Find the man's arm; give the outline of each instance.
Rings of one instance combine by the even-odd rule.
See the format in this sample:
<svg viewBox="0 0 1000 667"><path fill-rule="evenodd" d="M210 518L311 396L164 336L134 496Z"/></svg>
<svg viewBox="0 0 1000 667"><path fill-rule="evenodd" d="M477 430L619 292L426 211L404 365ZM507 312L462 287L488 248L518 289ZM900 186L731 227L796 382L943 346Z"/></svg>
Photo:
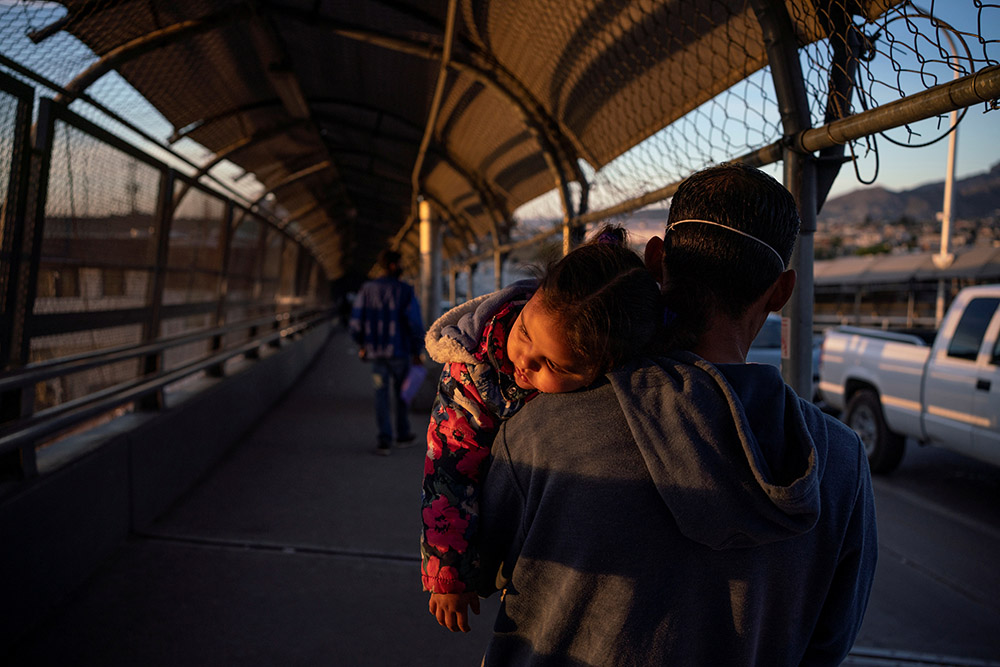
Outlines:
<svg viewBox="0 0 1000 667"><path fill-rule="evenodd" d="M493 455L481 493L480 510L480 577L477 591L483 596L487 596L505 587L515 564L525 537L524 530L527 509L525 496L507 445L506 423L501 426L493 447Z"/></svg>
<svg viewBox="0 0 1000 667"><path fill-rule="evenodd" d="M363 349L364 345L363 320L366 301L364 287L362 287L356 295L353 303L349 323L349 330L352 340Z"/></svg>

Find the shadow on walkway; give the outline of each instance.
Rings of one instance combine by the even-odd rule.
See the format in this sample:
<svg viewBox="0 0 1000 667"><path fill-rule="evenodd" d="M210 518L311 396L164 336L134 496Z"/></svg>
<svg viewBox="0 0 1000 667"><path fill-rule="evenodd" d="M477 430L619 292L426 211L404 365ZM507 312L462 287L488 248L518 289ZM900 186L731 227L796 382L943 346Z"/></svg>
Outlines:
<svg viewBox="0 0 1000 667"><path fill-rule="evenodd" d="M429 614L419 579L420 488L424 457L422 446L394 451L389 458L374 456L375 434L370 378L343 331L335 333L313 366L286 397L233 449L217 468L143 535L134 535L65 605L18 645L6 664L100 666L260 665L421 666L479 665L492 626L497 600L487 601L470 634L457 635L440 628ZM426 431L429 404L420 400L412 416L415 431Z"/></svg>

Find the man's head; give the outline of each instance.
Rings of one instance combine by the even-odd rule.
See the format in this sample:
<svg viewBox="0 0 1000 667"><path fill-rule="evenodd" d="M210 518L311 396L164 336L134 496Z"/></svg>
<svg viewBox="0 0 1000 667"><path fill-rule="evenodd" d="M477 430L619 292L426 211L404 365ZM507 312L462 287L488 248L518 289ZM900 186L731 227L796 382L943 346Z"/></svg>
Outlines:
<svg viewBox="0 0 1000 667"><path fill-rule="evenodd" d="M397 278L402 275L401 256L399 252L390 249L386 249L381 252L378 258L378 265L384 270L387 275Z"/></svg>
<svg viewBox="0 0 1000 667"><path fill-rule="evenodd" d="M672 199L666 232L660 249L658 238L647 250L647 263L661 261L663 292L670 307L678 313L678 327L688 334L687 344L699 338L715 314L734 320L742 318L752 306L770 310L781 309L794 284L794 273L786 270L799 229L799 217L794 198L780 183L760 170L738 163L726 163L694 174L681 184Z"/></svg>

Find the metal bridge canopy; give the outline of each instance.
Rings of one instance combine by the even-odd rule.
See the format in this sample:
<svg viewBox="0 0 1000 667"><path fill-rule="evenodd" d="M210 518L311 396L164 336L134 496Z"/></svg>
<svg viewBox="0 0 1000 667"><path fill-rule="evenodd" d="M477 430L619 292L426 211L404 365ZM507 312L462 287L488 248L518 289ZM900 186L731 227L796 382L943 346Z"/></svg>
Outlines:
<svg viewBox="0 0 1000 667"><path fill-rule="evenodd" d="M453 33L447 33L447 3L386 0L306 3L284 1L107 3L80 0L63 2L68 12L57 24L34 35L41 41L60 29L75 35L101 58L66 85L72 96L114 68L175 127L173 139L187 137L257 176L282 211L297 213L296 226L331 278L368 270L381 246L406 227L405 252L418 253L417 230L412 224L411 175L425 132L443 54L450 48L443 92L418 177L421 191L438 201L453 233L504 242L508 239L513 211L528 200L572 182L584 183L581 160L594 170L767 64L766 46L752 3L737 0L650 3L579 1L557 7L535 2L457 2ZM835 23L830 17L845 10L828 2L785 2L798 45L827 36ZM854 12L878 14L880 3L859 3ZM565 218L581 213L567 193ZM461 245L445 254L461 254Z"/></svg>
<svg viewBox="0 0 1000 667"><path fill-rule="evenodd" d="M112 126L169 149L191 169L164 172L157 204L157 229L163 244L152 269L144 337L152 341L166 283L178 273L161 261L169 257L173 210L182 210L201 187L219 192L223 165L240 169L261 187L248 197L224 183L233 222L219 236L251 234L256 254L284 258L267 266L241 266L240 256L219 260L216 302L246 297L265 310L273 305L271 285L306 285L311 261L341 287L363 279L386 244L398 246L411 275L420 276L430 317L438 306L442 267L453 276L491 260L496 282L509 252L562 232L564 252L581 238L584 225L667 199L690 172L728 159L760 165L783 162L785 183L797 200L804 224L793 262L799 286L783 314L791 326L784 376L802 394L811 386L812 242L816 215L850 147L871 135L1000 98L996 26L1000 5L978 1L930 2L927 12L906 0L491 0L317 0L195 0L20 2L0 6L0 84L21 100L15 134L22 136L33 90L18 92L10 74L37 84L48 117L63 117L66 103L81 117L68 123L96 137ZM0 323L5 359L28 358L11 352L12 342L27 345L41 318L20 318L19 307L33 308L40 248L23 225L4 224L3 251L15 269L9 273ZM563 226L528 240L514 238L515 214L526 202L554 194ZM49 211L28 212L34 201L23 152L9 172L14 194L4 218L16 222L35 214L39 235ZM52 140L34 147L33 168L45 184ZM631 172L614 169L650 143L659 143ZM78 189L91 180L70 166L60 178ZM964 14L964 33L936 16L953 11ZM160 114L170 128L154 137L148 113ZM435 220L422 224L417 203L430 204ZM215 311L215 326L226 324L224 306L198 306ZM136 111L136 96L116 76L136 90L152 108ZM94 262L69 255L60 260Z"/></svg>

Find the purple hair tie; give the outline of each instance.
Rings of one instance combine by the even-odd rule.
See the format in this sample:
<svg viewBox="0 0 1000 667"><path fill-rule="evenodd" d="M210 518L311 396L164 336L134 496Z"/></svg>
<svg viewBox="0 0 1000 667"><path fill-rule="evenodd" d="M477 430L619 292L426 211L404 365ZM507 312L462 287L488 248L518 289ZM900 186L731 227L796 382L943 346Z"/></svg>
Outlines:
<svg viewBox="0 0 1000 667"><path fill-rule="evenodd" d="M620 239L616 235L610 232L604 232L597 237L596 242L599 244L620 244Z"/></svg>

